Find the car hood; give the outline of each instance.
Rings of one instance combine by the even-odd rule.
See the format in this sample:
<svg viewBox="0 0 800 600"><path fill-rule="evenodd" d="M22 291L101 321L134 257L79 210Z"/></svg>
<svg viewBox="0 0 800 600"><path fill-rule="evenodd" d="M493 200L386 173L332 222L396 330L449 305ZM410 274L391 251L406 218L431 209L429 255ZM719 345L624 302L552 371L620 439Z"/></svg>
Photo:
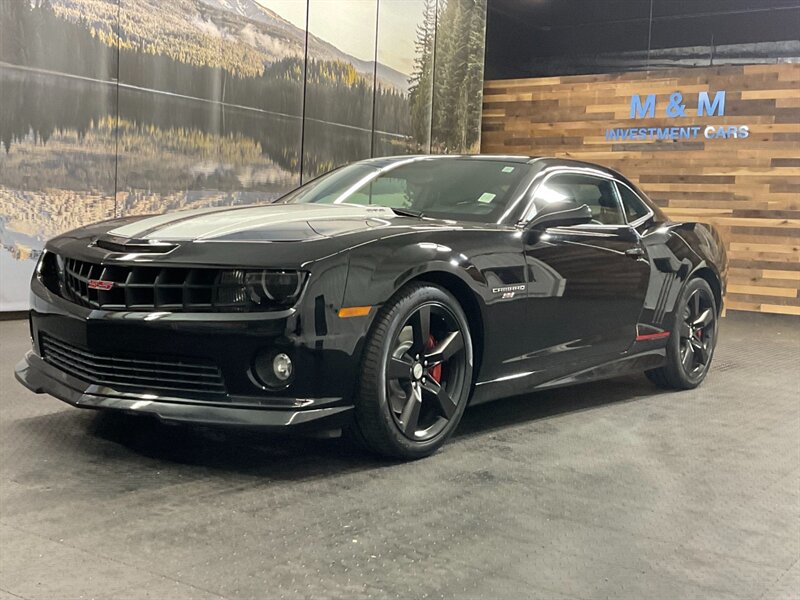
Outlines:
<svg viewBox="0 0 800 600"><path fill-rule="evenodd" d="M346 205L281 204L227 208L210 208L182 211L142 218L111 229L106 233L111 237L127 239L171 241L227 241L278 242L305 241L330 237L388 226L398 216L387 207Z"/></svg>

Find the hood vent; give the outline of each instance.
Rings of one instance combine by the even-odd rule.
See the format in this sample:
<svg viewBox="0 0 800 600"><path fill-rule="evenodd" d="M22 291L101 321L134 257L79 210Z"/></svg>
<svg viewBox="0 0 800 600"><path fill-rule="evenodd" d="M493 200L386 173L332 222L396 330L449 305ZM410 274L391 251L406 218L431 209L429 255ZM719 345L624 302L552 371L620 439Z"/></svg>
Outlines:
<svg viewBox="0 0 800 600"><path fill-rule="evenodd" d="M173 243L139 240L117 240L99 239L95 241L94 245L98 247L112 252L131 253L166 254L176 249L178 244Z"/></svg>

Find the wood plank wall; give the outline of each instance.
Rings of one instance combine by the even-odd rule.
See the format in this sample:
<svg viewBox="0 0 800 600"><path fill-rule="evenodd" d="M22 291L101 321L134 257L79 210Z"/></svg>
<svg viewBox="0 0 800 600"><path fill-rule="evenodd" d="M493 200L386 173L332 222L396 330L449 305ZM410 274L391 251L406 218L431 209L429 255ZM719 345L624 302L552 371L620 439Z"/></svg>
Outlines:
<svg viewBox="0 0 800 600"><path fill-rule="evenodd" d="M482 152L493 154L551 155L591 161L620 170L638 184L672 219L710 222L717 226L726 242L730 261L727 309L800 315L800 63L686 69L616 74L487 81L484 90ZM706 139L701 132L696 140L664 141L606 141L606 128L687 126L691 125L734 126L749 125L750 135L745 139ZM697 93L707 90L712 100L716 91L726 90L725 116L697 116ZM630 119L631 95L657 94L656 118ZM665 110L671 93L681 91L686 108L685 117L666 119Z"/></svg>

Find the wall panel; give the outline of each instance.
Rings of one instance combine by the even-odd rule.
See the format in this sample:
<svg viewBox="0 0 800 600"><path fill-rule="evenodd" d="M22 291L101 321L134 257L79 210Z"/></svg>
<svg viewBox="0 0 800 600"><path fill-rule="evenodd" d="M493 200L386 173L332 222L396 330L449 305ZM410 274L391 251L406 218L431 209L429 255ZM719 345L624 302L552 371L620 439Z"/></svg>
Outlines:
<svg viewBox="0 0 800 600"><path fill-rule="evenodd" d="M719 228L726 242L731 266L727 302L727 308L771 313L800 314L800 102L800 64L773 64L596 75L489 81L485 83L481 151L488 153L552 155L596 162L623 171L674 219L710 222ZM706 139L701 132L697 139L642 141L607 140L605 133L610 128L686 126L699 124L717 127L748 125L750 133L746 139ZM697 116L696 96L701 91L727 90L725 116ZM631 95L656 94L657 112L652 119L630 119ZM666 119L664 109L677 89L688 102L684 118Z"/></svg>
<svg viewBox="0 0 800 600"><path fill-rule="evenodd" d="M438 7L433 70L433 90L431 136L431 150L436 153L451 153L476 152L480 146L481 103L483 85L486 24L486 0L438 0Z"/></svg>
<svg viewBox="0 0 800 600"><path fill-rule="evenodd" d="M371 157L372 131L375 78L376 27L378 12L378 0L342 0L332 3L327 0L308 0L308 39L303 146L303 182L307 181L348 162Z"/></svg>
<svg viewBox="0 0 800 600"><path fill-rule="evenodd" d="M245 14L224 2L120 0L119 144L117 178L117 213L125 216L217 205L231 205L270 200L300 184L299 159L301 146L305 33L278 14L253 4Z"/></svg>
<svg viewBox="0 0 800 600"><path fill-rule="evenodd" d="M81 11L69 3L0 1L0 198L0 310L22 310L28 306L28 282L45 239L67 230L113 217L115 213L115 190L118 50L113 40L100 34L95 25L101 21L117 18L118 0L94 0Z"/></svg>
<svg viewBox="0 0 800 600"><path fill-rule="evenodd" d="M436 32L437 0L379 0L376 56L378 64L393 69L394 73L383 71L378 74L373 119L373 155L396 155L428 152L430 147L434 52Z"/></svg>
<svg viewBox="0 0 800 600"><path fill-rule="evenodd" d="M117 216L133 216L189 208L269 202L307 180L337 166L366 157L429 151L432 137L437 150L457 152L474 149L479 135L486 0L0 0L0 310L24 310L28 304L28 281L46 239L78 226ZM435 97L440 104L435 127L431 114ZM443 44L433 44L443 30Z"/></svg>

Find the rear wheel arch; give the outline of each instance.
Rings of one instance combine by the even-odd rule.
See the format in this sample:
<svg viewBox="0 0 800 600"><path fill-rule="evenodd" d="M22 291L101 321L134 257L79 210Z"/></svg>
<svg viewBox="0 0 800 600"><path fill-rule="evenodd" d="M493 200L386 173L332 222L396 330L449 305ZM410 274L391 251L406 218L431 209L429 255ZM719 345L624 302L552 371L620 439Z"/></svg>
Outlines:
<svg viewBox="0 0 800 600"><path fill-rule="evenodd" d="M693 273L681 290L670 328L671 334L667 340L665 361L661 367L646 371L648 378L661 388L683 390L696 388L705 378L711 365L717 338L717 326L718 310L712 286L703 275ZM716 308L716 315L708 309Z"/></svg>
<svg viewBox="0 0 800 600"><path fill-rule="evenodd" d="M708 283L714 296L718 315L722 309L722 303L723 299L722 292L722 285L719 275L711 268L707 266L704 266L692 273L690 280L694 278L702 278Z"/></svg>

